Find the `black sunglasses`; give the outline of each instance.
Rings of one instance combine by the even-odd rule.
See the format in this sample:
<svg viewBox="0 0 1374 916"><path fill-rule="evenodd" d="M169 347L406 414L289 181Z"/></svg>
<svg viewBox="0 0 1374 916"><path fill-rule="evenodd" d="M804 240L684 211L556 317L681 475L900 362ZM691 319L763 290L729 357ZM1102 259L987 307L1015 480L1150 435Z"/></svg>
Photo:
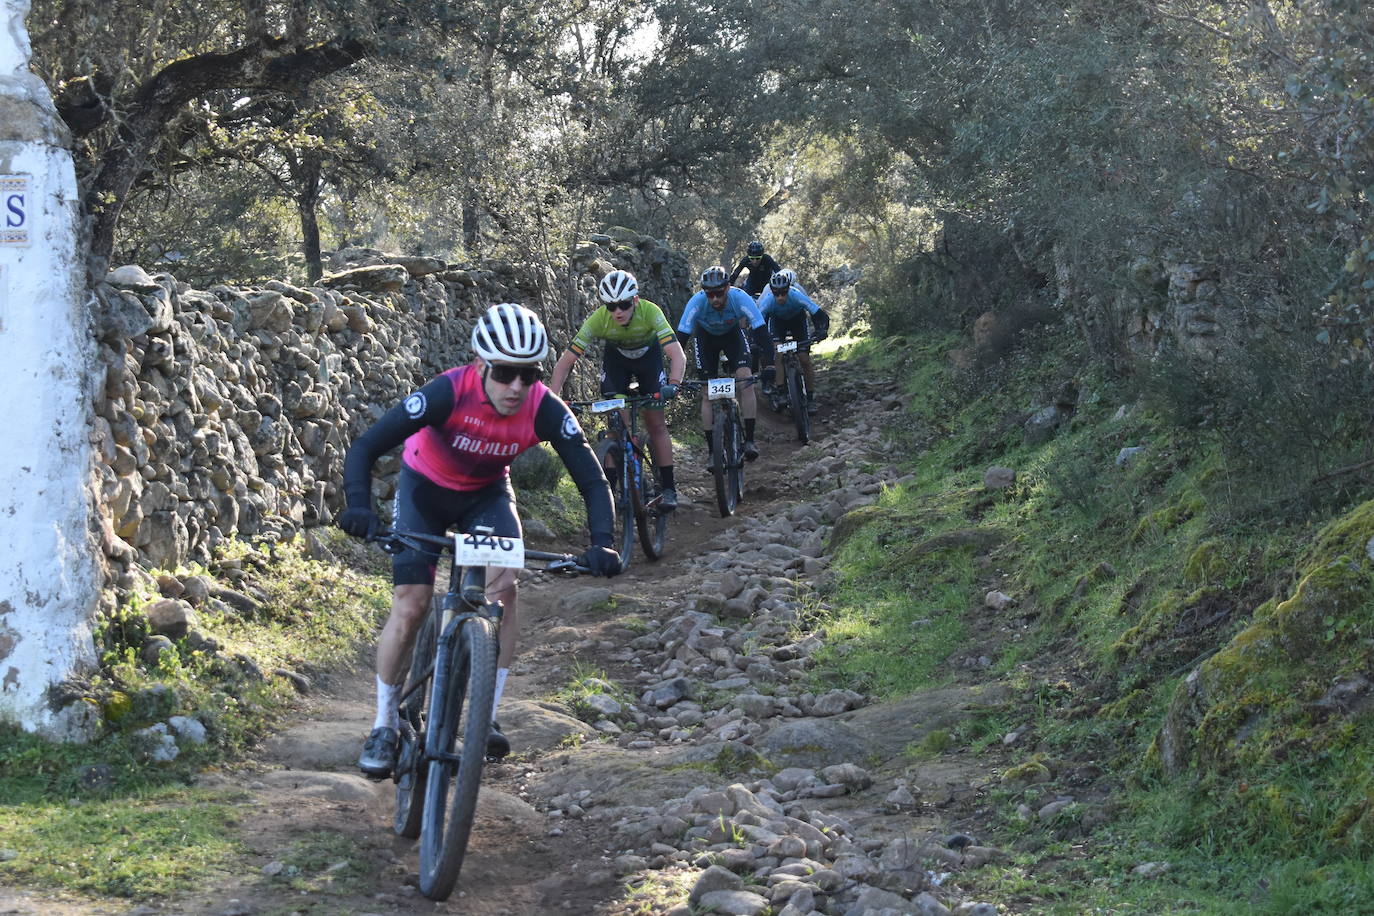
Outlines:
<svg viewBox="0 0 1374 916"><path fill-rule="evenodd" d="M542 378L542 369L537 366L514 366L490 364L489 369L490 377L499 384L508 385L514 382L517 377L521 379L526 386L531 385Z"/></svg>
<svg viewBox="0 0 1374 916"><path fill-rule="evenodd" d="M727 294L727 289L723 287L722 288L710 289L705 289L705 295L709 298L724 298Z"/></svg>
<svg viewBox="0 0 1374 916"><path fill-rule="evenodd" d="M606 306L609 311L616 312L626 311L631 310L635 304L635 299L631 299L619 302L609 303Z"/></svg>

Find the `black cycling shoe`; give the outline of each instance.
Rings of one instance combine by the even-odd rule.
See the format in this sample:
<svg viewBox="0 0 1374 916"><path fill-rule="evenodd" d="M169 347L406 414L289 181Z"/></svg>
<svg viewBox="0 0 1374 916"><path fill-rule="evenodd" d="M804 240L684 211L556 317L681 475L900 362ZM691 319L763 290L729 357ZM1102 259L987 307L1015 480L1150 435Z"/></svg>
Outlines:
<svg viewBox="0 0 1374 916"><path fill-rule="evenodd" d="M493 720L488 734L486 746L486 758L494 760L501 759L508 755L511 750L510 742L502 732L498 722Z"/></svg>
<svg viewBox="0 0 1374 916"><path fill-rule="evenodd" d="M743 455L746 461L752 462L758 458L760 453L757 447L752 439L745 441L743 448Z"/></svg>
<svg viewBox="0 0 1374 916"><path fill-rule="evenodd" d="M397 730L389 727L379 727L372 730L365 743L358 762L359 769L370 778L380 780L390 777L395 766L399 751L399 736Z"/></svg>
<svg viewBox="0 0 1374 916"><path fill-rule="evenodd" d="M677 495L675 489L671 488L667 488L662 491L659 497L657 506L660 511L665 512L670 512L676 510L678 503Z"/></svg>

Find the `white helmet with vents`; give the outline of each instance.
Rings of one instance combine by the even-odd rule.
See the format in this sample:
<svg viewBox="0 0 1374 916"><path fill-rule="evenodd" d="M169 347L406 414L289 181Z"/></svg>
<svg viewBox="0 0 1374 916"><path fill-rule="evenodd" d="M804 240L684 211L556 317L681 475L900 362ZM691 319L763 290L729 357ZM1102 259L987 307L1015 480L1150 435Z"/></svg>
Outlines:
<svg viewBox="0 0 1374 916"><path fill-rule="evenodd" d="M601 302L608 304L625 302L638 295L638 285L635 276L628 271L620 270L615 270L606 274L599 283L598 291Z"/></svg>
<svg viewBox="0 0 1374 916"><path fill-rule="evenodd" d="M471 339L473 351L486 362L528 365L538 364L547 355L548 341L546 332L538 316L528 308L514 303L500 303L490 307L474 326Z"/></svg>

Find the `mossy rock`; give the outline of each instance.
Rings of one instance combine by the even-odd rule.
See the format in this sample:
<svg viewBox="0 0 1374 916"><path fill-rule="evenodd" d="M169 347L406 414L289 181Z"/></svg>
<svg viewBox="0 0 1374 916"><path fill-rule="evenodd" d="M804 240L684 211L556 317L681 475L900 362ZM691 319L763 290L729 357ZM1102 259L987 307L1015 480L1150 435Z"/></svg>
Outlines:
<svg viewBox="0 0 1374 916"><path fill-rule="evenodd" d="M1235 600L1222 589L1203 587L1185 595L1177 591L1166 592L1145 611L1138 623L1120 636L1110 649L1113 656L1119 660L1135 656L1153 644L1166 640L1181 640L1209 629L1216 623L1227 618ZM1223 609L1221 615L1212 616L1218 607Z"/></svg>
<svg viewBox="0 0 1374 916"><path fill-rule="evenodd" d="M1308 572L1289 599L1260 607L1251 623L1223 649L1196 669L1176 692L1152 752L1168 776L1180 776L1192 766L1218 771L1271 765L1275 750L1296 736L1310 734L1319 745L1321 732L1341 727L1315 705L1336 674L1369 669L1374 660L1374 573L1368 560L1339 556Z"/></svg>
<svg viewBox="0 0 1374 916"><path fill-rule="evenodd" d="M1225 542L1218 539L1208 539L1197 545L1189 555L1184 565L1183 574L1185 582L1197 585L1203 585L1224 581L1231 570L1233 563Z"/></svg>
<svg viewBox="0 0 1374 916"><path fill-rule="evenodd" d="M1001 778L1002 784L1009 787L1023 787L1051 781L1052 774L1044 759L1043 755L1037 754L1028 760L1010 768L1004 772Z"/></svg>
<svg viewBox="0 0 1374 916"><path fill-rule="evenodd" d="M126 718L133 708L133 701L126 692L119 690L113 690L101 703L102 714L105 719L116 724Z"/></svg>
<svg viewBox="0 0 1374 916"><path fill-rule="evenodd" d="M1132 533L1130 539L1132 543L1138 543L1153 537L1162 537L1197 515L1205 507L1202 499L1194 494L1181 498L1146 516L1139 521Z"/></svg>
<svg viewBox="0 0 1374 916"><path fill-rule="evenodd" d="M975 553L985 553L1004 543L1007 537L1006 532L995 528L981 527L979 528L955 529L932 535L900 551L884 564L885 569L890 570L909 566L930 555L947 550L969 550Z"/></svg>
<svg viewBox="0 0 1374 916"><path fill-rule="evenodd" d="M827 552L833 554L865 526L874 522L896 518L900 514L890 508L873 505L858 508L845 513L837 519L832 529L827 546Z"/></svg>
<svg viewBox="0 0 1374 916"><path fill-rule="evenodd" d="M1304 565L1319 564L1326 558L1346 556L1366 562L1374 559L1371 549L1374 538L1374 499L1360 505L1323 529L1303 560Z"/></svg>

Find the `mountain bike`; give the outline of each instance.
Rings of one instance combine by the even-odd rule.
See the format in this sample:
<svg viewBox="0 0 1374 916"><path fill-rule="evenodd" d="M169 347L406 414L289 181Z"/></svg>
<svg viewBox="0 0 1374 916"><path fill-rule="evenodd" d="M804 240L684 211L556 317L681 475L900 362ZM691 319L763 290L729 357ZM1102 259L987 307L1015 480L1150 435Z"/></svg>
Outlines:
<svg viewBox="0 0 1374 916"><path fill-rule="evenodd" d="M416 641L400 702L400 749L392 777L396 784L395 833L419 841L419 890L434 901L447 899L456 884L472 826L493 712L499 626L504 606L485 597L485 576L488 565L522 569L531 560L544 562L546 570L573 574L590 572L571 555L525 550L521 539L494 536L489 529L443 536L392 529L374 536L386 552L437 547L450 554L449 591L434 600Z"/></svg>
<svg viewBox="0 0 1374 916"><path fill-rule="evenodd" d="M712 442L711 469L715 484L716 503L722 517L730 516L744 495L744 478L743 427L736 398L737 389L755 384L754 376L740 381L732 377L723 377L700 381L684 381L684 390L698 390L705 388L712 405Z"/></svg>
<svg viewBox="0 0 1374 916"><path fill-rule="evenodd" d="M798 440L803 444L808 443L811 430L809 408L809 396L804 373L797 355L798 342L794 339L777 343L775 348L782 361L782 381L787 393L786 405L792 416Z"/></svg>
<svg viewBox="0 0 1374 916"><path fill-rule="evenodd" d="M607 415L609 449L603 453L603 467L615 491L618 530L617 539L623 571L629 568L636 532L646 558L655 560L662 556L670 512L660 510L662 491L651 450L644 447L638 432L638 408L650 404L662 404L661 397L656 394L569 403L570 408ZM627 430L622 411L628 412L629 421Z"/></svg>

